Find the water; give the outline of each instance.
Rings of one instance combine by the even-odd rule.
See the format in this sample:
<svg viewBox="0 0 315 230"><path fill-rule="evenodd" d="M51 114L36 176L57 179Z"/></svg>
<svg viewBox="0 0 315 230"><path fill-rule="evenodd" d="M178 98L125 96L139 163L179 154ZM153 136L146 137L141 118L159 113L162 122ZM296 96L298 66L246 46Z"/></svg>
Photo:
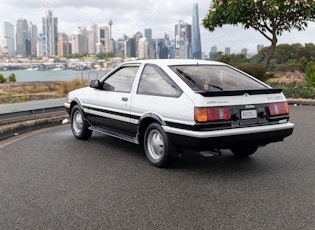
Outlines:
<svg viewBox="0 0 315 230"><path fill-rule="evenodd" d="M16 77L16 81L19 82L45 81L70 81L77 78L80 79L88 80L89 81L93 79L98 79L102 77L108 71L100 71L86 70L82 71L70 70L52 70L42 71L20 70L9 70L7 71L0 71L4 76L4 77L8 78L10 74L14 73Z"/></svg>

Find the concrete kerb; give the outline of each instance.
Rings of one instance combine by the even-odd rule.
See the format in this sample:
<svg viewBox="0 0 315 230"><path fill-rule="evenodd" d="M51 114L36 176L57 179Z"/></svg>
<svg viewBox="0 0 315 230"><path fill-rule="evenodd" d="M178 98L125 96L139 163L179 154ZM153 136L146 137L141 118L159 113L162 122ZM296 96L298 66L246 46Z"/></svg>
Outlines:
<svg viewBox="0 0 315 230"><path fill-rule="evenodd" d="M66 115L61 115L52 117L37 119L20 122L14 123L15 124L4 125L0 127L0 141L20 134L32 131L39 129L46 128L54 126L61 125L63 120L68 118L69 117L65 114Z"/></svg>
<svg viewBox="0 0 315 230"><path fill-rule="evenodd" d="M8 125L1 126L0 129L0 141L5 139L11 137L24 133L35 130L43 128L45 128L53 126L61 125L63 120L68 119L68 115L66 114L64 115L57 116L46 118L44 118L20 122ZM311 99L290 99L290 98L287 100L290 105L301 106L315 106L315 100Z"/></svg>

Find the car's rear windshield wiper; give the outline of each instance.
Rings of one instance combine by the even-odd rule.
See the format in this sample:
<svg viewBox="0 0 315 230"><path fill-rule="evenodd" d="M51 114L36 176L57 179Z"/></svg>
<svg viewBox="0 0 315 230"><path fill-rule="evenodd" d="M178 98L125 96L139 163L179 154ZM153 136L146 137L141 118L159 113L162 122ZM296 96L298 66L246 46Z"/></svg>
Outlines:
<svg viewBox="0 0 315 230"><path fill-rule="evenodd" d="M177 68L176 69L180 74L191 82L195 84L196 84L196 81L188 74L181 70Z"/></svg>
<svg viewBox="0 0 315 230"><path fill-rule="evenodd" d="M223 91L223 88L219 86L211 84L204 84L206 85L220 90Z"/></svg>

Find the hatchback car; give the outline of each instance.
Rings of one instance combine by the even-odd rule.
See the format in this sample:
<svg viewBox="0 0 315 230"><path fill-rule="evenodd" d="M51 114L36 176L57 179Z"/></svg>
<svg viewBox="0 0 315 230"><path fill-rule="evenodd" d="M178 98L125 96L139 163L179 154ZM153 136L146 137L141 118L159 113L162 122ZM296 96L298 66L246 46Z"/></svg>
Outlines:
<svg viewBox="0 0 315 230"><path fill-rule="evenodd" d="M280 141L292 134L295 125L289 122L289 108L285 97L281 89L275 89L247 74L224 63L201 60L144 60L125 62L114 69L98 80L92 80L90 86L72 91L68 94L65 106L70 118L72 132L77 139L89 139L93 131L105 134L138 144L143 145L146 157L150 164L159 167L164 167L186 149L198 151L214 151L218 152L222 149L230 149L236 156L247 156L252 154L261 146Z"/></svg>

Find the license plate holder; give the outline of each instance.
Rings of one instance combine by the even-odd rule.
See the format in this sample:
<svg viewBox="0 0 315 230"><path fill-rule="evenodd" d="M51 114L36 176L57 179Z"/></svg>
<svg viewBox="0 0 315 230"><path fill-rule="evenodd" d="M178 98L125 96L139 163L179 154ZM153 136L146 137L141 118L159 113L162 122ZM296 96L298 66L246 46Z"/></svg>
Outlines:
<svg viewBox="0 0 315 230"><path fill-rule="evenodd" d="M241 113L241 118L242 120L253 119L257 118L257 110L255 109L251 110L242 110Z"/></svg>

